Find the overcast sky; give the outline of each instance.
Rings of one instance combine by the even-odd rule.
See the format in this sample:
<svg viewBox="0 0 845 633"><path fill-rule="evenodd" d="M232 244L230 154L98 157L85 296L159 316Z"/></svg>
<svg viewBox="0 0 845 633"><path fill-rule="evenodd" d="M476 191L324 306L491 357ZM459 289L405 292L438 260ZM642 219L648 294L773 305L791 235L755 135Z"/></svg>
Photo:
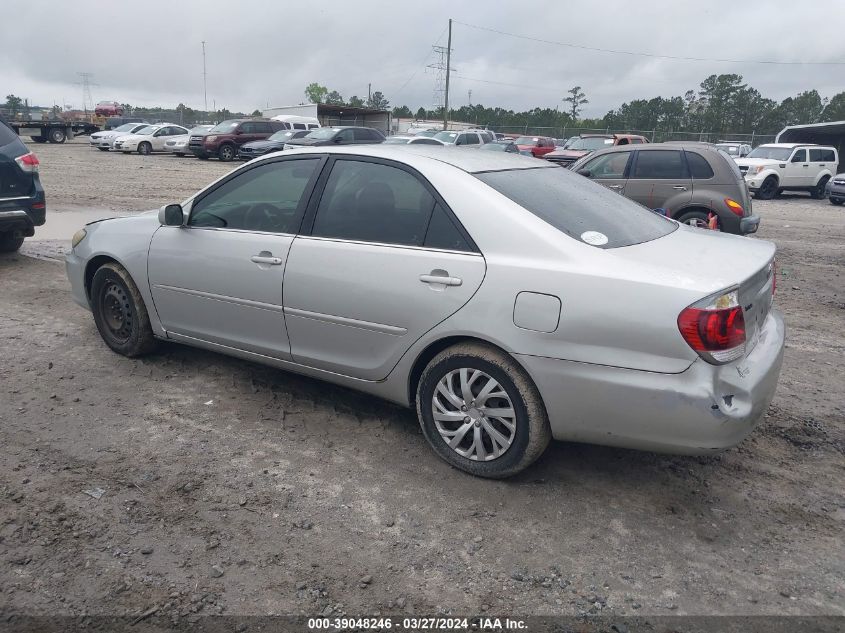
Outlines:
<svg viewBox="0 0 845 633"><path fill-rule="evenodd" d="M181 101L194 108L203 108L201 39L207 41L208 105L244 111L303 102L303 88L314 80L344 95L366 97L369 82L395 105L432 106L435 83L432 44L446 45L446 19L545 40L666 56L747 60L742 62L684 61L590 51L511 37L458 24L453 26L452 105L465 105L472 90L472 102L520 110L559 105L567 89L580 84L590 101L582 114L597 117L633 98L681 95L711 73L739 73L765 96L780 99L814 87L825 97L845 89L845 65L779 65L751 63L751 60L845 62L845 2L838 0L810 5L792 0L711 0L704 2L605 0L480 0L409 2L401 0L325 0L321 2L184 0L134 2L79 0L47 0L16 3L0 12L0 103L8 92L28 98L34 105L82 104L79 71L93 73L92 100L115 100L136 105L173 107Z"/></svg>

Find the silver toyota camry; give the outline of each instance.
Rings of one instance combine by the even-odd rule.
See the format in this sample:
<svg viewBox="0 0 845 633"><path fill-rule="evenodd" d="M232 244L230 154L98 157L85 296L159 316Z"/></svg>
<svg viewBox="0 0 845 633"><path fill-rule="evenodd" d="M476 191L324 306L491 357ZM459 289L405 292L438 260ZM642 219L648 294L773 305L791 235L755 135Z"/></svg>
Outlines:
<svg viewBox="0 0 845 633"><path fill-rule="evenodd" d="M103 340L113 351L131 357L151 352L159 339L185 343L326 380L416 408L424 434L439 457L462 470L485 477L505 477L521 471L541 455L551 438L688 454L711 453L737 444L750 432L773 398L782 360L785 332L782 318L772 307L775 284L773 243L679 225L580 176L538 159L457 149L376 145L304 149L272 154L239 167L183 202L144 214L89 224L76 234L66 263L75 301L91 311Z"/></svg>

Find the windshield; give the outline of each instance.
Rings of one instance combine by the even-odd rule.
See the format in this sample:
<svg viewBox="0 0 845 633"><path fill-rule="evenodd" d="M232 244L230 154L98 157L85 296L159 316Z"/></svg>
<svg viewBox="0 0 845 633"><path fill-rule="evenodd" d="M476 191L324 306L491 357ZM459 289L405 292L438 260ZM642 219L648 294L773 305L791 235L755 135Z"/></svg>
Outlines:
<svg viewBox="0 0 845 633"><path fill-rule="evenodd" d="M434 137L439 133L435 130L427 130L416 133L416 136L430 137Z"/></svg>
<svg viewBox="0 0 845 633"><path fill-rule="evenodd" d="M759 146L749 153L746 158L754 158L769 159L783 161L788 159L793 151L792 148L775 147Z"/></svg>
<svg viewBox="0 0 845 633"><path fill-rule="evenodd" d="M612 146L613 142L613 138L597 137L587 137L585 138L578 138L574 140L566 146L566 149L577 150L596 150Z"/></svg>
<svg viewBox="0 0 845 633"><path fill-rule="evenodd" d="M210 131L214 133L225 133L230 132L236 128L240 121L231 121L224 121L214 126Z"/></svg>
<svg viewBox="0 0 845 633"><path fill-rule="evenodd" d="M130 131L138 124L135 123L127 123L113 129L113 131L117 132Z"/></svg>
<svg viewBox="0 0 845 633"><path fill-rule="evenodd" d="M739 153L739 146L737 145L718 144L717 147L721 149L729 154L733 155Z"/></svg>
<svg viewBox="0 0 845 633"><path fill-rule="evenodd" d="M673 232L678 227L674 222L590 180L568 170L555 167L536 168L489 172L476 174L477 178L560 231L577 240L605 249L632 245L653 240Z"/></svg>
<svg viewBox="0 0 845 633"><path fill-rule="evenodd" d="M157 126L147 126L142 128L135 132L135 134L140 135L150 135L160 128Z"/></svg>
<svg viewBox="0 0 845 633"><path fill-rule="evenodd" d="M445 143L455 143L457 138L458 134L457 132L447 131L444 130L436 133L433 138L435 138Z"/></svg>
<svg viewBox="0 0 845 633"><path fill-rule="evenodd" d="M340 130L337 128L320 128L309 133L304 137L309 139L324 140L328 140L334 137Z"/></svg>
<svg viewBox="0 0 845 633"><path fill-rule="evenodd" d="M269 137L268 140L277 141L283 141L291 139L294 135L294 131L290 130L280 130Z"/></svg>
<svg viewBox="0 0 845 633"><path fill-rule="evenodd" d="M523 136L518 138L513 142L518 145L536 145L539 141L539 137L533 137Z"/></svg>

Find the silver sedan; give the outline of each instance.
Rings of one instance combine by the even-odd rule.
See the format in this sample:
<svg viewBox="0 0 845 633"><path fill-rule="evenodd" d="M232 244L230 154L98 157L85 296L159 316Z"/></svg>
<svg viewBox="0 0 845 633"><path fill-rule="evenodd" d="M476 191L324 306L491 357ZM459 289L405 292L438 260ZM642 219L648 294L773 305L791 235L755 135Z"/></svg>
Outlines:
<svg viewBox="0 0 845 633"><path fill-rule="evenodd" d="M552 438L689 454L706 454L733 446L749 434L772 400L781 366L785 335L782 317L773 308L775 247L772 243L679 225L584 178L544 161L491 152L468 152L458 149L375 145L292 150L268 155L234 170L185 201L143 214L89 224L76 234L66 263L74 300L89 310L105 343L118 354L137 356L151 351L160 339L185 343L326 380L416 408L424 434L439 457L471 474L503 478L521 471L540 456Z"/></svg>

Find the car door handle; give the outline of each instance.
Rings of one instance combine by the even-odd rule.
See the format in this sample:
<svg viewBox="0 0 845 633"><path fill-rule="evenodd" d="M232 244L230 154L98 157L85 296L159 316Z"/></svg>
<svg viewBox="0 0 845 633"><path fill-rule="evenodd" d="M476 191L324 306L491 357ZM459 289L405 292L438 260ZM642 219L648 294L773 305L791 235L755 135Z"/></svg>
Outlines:
<svg viewBox="0 0 845 633"><path fill-rule="evenodd" d="M679 185L675 185L671 187L675 190L682 191L686 191L687 189L687 187L685 186Z"/></svg>
<svg viewBox="0 0 845 633"><path fill-rule="evenodd" d="M283 262L282 258L270 256L255 255L250 258L253 263L262 264L277 265L281 265Z"/></svg>
<svg viewBox="0 0 845 633"><path fill-rule="evenodd" d="M448 286L458 286L462 285L462 279L454 277L429 274L424 274L419 276L419 280L424 283L431 284L442 284Z"/></svg>
<svg viewBox="0 0 845 633"><path fill-rule="evenodd" d="M613 185L608 185L608 188L616 190L621 189L624 187L621 185L615 184L611 184Z"/></svg>

